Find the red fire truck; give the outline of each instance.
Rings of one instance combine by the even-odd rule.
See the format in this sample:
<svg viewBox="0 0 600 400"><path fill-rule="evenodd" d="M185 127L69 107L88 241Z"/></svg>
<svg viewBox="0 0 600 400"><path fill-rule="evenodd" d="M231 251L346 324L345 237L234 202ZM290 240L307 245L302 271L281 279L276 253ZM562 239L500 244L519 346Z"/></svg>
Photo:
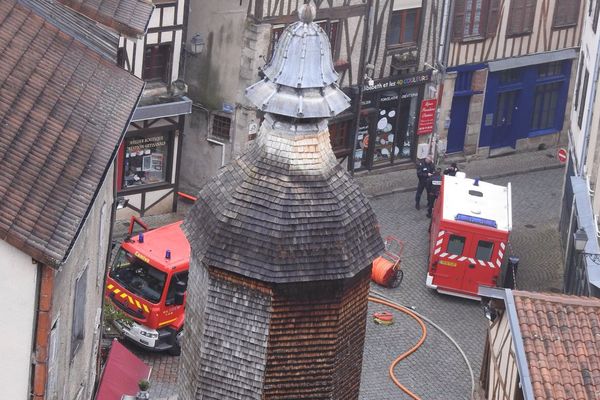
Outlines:
<svg viewBox="0 0 600 400"><path fill-rule="evenodd" d="M495 287L500 279L508 244L509 236L512 227L511 190L510 182L506 187L466 178L464 174L459 172L456 177L444 175L441 191L433 210L430 233L429 267L426 282L427 286L439 292L467 298L478 299L477 293L480 285Z"/></svg>
<svg viewBox="0 0 600 400"><path fill-rule="evenodd" d="M161 351L166 351L177 356L180 351L180 342L184 321L184 310L189 266L190 246L180 226L182 221L148 231L146 225L133 217L129 229L129 237L121 245L109 271L105 293L106 298L133 320L116 322L118 329L128 338L144 348ZM145 230L137 235L132 235L134 222L138 222Z"/></svg>

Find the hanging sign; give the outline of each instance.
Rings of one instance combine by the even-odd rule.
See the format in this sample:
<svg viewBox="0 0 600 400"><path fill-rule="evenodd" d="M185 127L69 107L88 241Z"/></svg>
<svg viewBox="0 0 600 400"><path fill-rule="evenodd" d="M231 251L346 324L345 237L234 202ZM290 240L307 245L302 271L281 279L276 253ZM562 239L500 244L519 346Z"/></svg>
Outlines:
<svg viewBox="0 0 600 400"><path fill-rule="evenodd" d="M435 120L437 101L437 99L428 99L422 101L420 111L418 126L417 131L417 135L429 134L433 131Z"/></svg>

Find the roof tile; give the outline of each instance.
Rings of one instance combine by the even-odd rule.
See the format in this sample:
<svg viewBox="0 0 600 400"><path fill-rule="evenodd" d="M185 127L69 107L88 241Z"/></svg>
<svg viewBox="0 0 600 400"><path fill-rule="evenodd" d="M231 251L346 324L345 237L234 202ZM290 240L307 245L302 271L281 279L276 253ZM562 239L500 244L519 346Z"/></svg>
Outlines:
<svg viewBox="0 0 600 400"><path fill-rule="evenodd" d="M14 0L2 0L0 7L0 53L4 55L0 67L0 237L37 259L55 266L63 261L92 202L97 188L101 184L143 87L143 82L126 72L47 21L27 6Z"/></svg>
<svg viewBox="0 0 600 400"><path fill-rule="evenodd" d="M513 291L521 333L529 368L531 382L536 399L597 399L600 392L600 327L600 299L583 298L572 296Z"/></svg>

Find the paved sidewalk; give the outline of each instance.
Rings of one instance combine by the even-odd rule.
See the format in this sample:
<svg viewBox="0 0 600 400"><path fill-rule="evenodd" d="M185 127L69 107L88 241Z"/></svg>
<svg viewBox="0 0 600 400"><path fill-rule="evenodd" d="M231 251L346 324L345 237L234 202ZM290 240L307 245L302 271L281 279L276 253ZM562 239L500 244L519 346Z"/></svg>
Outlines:
<svg viewBox="0 0 600 400"><path fill-rule="evenodd" d="M452 161L456 161L460 170L466 173L468 178L478 177L484 180L488 180L501 177L562 167L564 166L555 157L557 149L553 148L534 152L518 153L490 158L469 160L461 159L451 160L450 156L443 162L439 164L443 171ZM417 180L415 168L412 167L408 169L387 171L378 170L367 172L356 173L354 179L360 185L367 197L374 198L387 194L404 192L416 190Z"/></svg>

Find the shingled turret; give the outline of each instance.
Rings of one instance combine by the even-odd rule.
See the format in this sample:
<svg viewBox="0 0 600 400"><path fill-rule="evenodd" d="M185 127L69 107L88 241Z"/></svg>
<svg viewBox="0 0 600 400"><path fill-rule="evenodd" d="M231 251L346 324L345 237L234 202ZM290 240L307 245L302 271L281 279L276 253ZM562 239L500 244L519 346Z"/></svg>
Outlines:
<svg viewBox="0 0 600 400"><path fill-rule="evenodd" d="M330 145L327 118L348 107L348 99L337 87L327 36L314 21L315 6L305 5L299 11L301 20L287 27L281 36L272 60L264 69L266 78L247 89L249 99L267 113L257 139L246 152L226 167L200 192L198 201L183 224L192 248L182 363L180 398L185 399L284 399L298 398L357 399L359 388L371 262L384 249L375 217L364 195L336 159Z"/></svg>

